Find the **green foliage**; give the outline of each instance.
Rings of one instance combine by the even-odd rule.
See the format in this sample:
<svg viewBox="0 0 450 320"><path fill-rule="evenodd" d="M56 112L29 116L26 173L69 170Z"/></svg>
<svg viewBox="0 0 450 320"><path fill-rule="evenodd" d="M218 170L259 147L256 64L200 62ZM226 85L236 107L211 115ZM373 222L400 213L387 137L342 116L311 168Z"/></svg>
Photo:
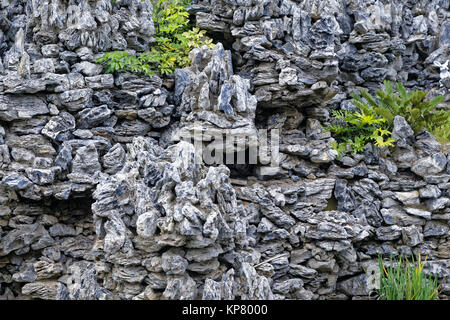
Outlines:
<svg viewBox="0 0 450 320"><path fill-rule="evenodd" d="M156 32L155 38L156 40L156 45L152 47L150 53L151 59L157 63L158 70L163 74L170 74L174 72L176 68L182 68L190 65L189 52L193 49L205 45L211 48L214 47L213 40L206 36L206 31L195 27L191 28L189 21L189 15L186 8L190 1L172 0L168 1L160 0L154 7L154 17Z"/></svg>
<svg viewBox="0 0 450 320"><path fill-rule="evenodd" d="M436 106L443 100L443 96L438 96L429 101L425 101L428 92L420 90L415 90L408 93L402 84L397 82L396 86L398 94L395 93L392 83L386 80L384 83L384 91L377 90L375 98L365 90L361 90L361 96L353 94L353 103L362 110L367 109L385 119L388 124L388 129L392 129L394 117L397 115L403 116L416 133L423 129L425 129L434 134L438 139L447 141L450 134L446 130L450 121L450 110L437 110Z"/></svg>
<svg viewBox="0 0 450 320"><path fill-rule="evenodd" d="M122 51L112 51L105 54L96 61L99 63L105 63L105 73L112 73L115 71L125 70L137 73L142 73L146 75L151 76L155 74L152 70L151 66L148 60L142 59L145 58L141 55L137 56L131 56L128 52Z"/></svg>
<svg viewBox="0 0 450 320"><path fill-rule="evenodd" d="M431 132L436 138L440 143L446 143L450 141L450 120L444 124L440 126L437 126L431 129Z"/></svg>
<svg viewBox="0 0 450 320"><path fill-rule="evenodd" d="M389 266L386 268L383 264L381 256L378 257L379 263L379 267L381 275L380 280L380 289L377 291L381 300L432 300L436 299L439 286L437 284L437 277L433 278L424 274L420 254L416 263L413 256L411 258L411 264L407 259L403 260L401 256L398 262L393 260L391 255Z"/></svg>
<svg viewBox="0 0 450 320"><path fill-rule="evenodd" d="M388 146L393 146L394 139L391 138L391 132L386 129L386 120L372 112L370 109L362 108L359 112L355 111L342 110L340 111L333 110L331 124L325 129L331 132L336 140L331 146L342 156L346 151L349 145L353 153L358 153L362 152L366 144L370 142L379 147Z"/></svg>
<svg viewBox="0 0 450 320"><path fill-rule="evenodd" d="M173 73L176 68L182 68L190 65L189 52L193 49L205 45L211 48L215 46L212 41L206 34L206 31L191 26L189 22L189 14L186 10L186 6L191 2L187 0L160 0L153 2L153 17L156 31L154 36L155 42L151 47L149 51L133 56L126 52L120 51L115 51L106 53L96 61L104 64L106 73L123 70L150 75L154 75L154 70L158 70L160 74L165 75Z"/></svg>

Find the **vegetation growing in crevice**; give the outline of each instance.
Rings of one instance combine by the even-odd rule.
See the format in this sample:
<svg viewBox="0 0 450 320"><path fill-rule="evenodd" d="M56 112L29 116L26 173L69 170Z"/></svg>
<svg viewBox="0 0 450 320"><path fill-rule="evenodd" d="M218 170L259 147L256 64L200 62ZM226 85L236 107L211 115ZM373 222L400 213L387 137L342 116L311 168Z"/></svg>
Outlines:
<svg viewBox="0 0 450 320"><path fill-rule="evenodd" d="M408 93L402 83L397 82L396 86L398 94L395 93L392 83L386 80L384 83L384 91L377 90L375 98L362 88L361 95L353 94L353 104L360 108L370 108L374 113L387 121L388 129L392 129L395 116L399 115L405 118L415 132L416 133L424 129L435 135L437 139L444 142L447 141L450 135L449 128L450 130L450 110L436 109L437 105L442 102L444 96L437 96L430 100L425 100L428 92L421 90L414 90Z"/></svg>
<svg viewBox="0 0 450 320"><path fill-rule="evenodd" d="M336 140L333 142L332 147L341 155L346 153L348 146L352 151L354 153L359 153L363 151L365 145L370 142L379 147L388 146L393 146L394 139L391 136L391 132L387 128L386 120L376 114L369 108L362 107L359 111L340 110L340 111L333 110L332 113L333 118L331 124L326 129L331 132Z"/></svg>
<svg viewBox="0 0 450 320"><path fill-rule="evenodd" d="M206 30L201 30L197 27L193 27L189 19L189 14L186 10L186 6L190 4L190 0L161 0L157 1L153 1L153 18L155 26L155 43L150 46L149 51L133 55L125 51L114 51L106 53L96 61L104 64L106 73L110 73L121 70L144 74L149 76L154 75L156 71L163 75L171 74L178 68L182 68L190 65L189 52L193 49L205 45L211 48L214 47L213 40L206 35Z"/></svg>
<svg viewBox="0 0 450 320"><path fill-rule="evenodd" d="M429 101L425 100L428 93L421 90L407 91L401 83L396 83L398 95L394 92L393 84L389 81L384 81L384 91L378 89L375 98L364 89L360 90L361 96L353 93L353 104L359 109L355 111L342 110L338 111L333 110L331 123L326 129L331 132L336 140L332 146L341 156L350 148L353 153L359 153L363 151L366 144L370 142L379 147L388 146L394 146L394 140L391 136L395 116L399 115L404 117L416 133L423 129L429 130L440 142L450 142L450 110L436 109L437 105L443 100L443 96L438 96Z"/></svg>
<svg viewBox="0 0 450 320"><path fill-rule="evenodd" d="M450 142L450 119L448 119L446 123L442 124L443 125L436 126L433 128L432 128L431 132L436 138L440 143L446 143Z"/></svg>
<svg viewBox="0 0 450 320"><path fill-rule="evenodd" d="M377 291L381 300L433 300L437 298L438 290L437 277L428 276L424 273L420 253L416 262L413 256L411 258L411 262L400 257L398 261L394 261L391 255L389 264L386 268L380 255L378 258L379 262L379 267L381 275L380 280L380 289Z"/></svg>

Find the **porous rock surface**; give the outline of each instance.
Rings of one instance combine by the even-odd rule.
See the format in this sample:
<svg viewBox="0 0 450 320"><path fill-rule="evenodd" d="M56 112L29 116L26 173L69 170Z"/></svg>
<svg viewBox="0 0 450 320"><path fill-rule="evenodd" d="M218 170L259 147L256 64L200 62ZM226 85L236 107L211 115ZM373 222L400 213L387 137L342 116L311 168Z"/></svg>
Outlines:
<svg viewBox="0 0 450 320"><path fill-rule="evenodd" d="M207 30L218 43L213 49L201 48L191 51L192 66L176 71L172 78L146 77L127 73L103 74L102 66L94 62L103 52L115 50L145 51L153 40L152 3L138 0L25 1L15 0L0 3L0 267L0 299L365 299L377 287L377 255L426 255L425 271L440 278L440 299L447 299L450 289L450 158L447 146L443 146L426 130L415 134L403 117L395 117L393 136L397 142L394 150L380 150L369 144L361 155L346 155L336 160L337 153L329 146L333 139L320 129L332 109L352 109L351 94L361 88L378 89L384 79L404 82L408 88L421 88L446 97L440 107L448 107L450 82L433 62L446 63L450 53L450 3L444 0L418 1L219 0L195 1L189 8L198 26ZM210 145L207 134L197 139L194 133L255 136L237 148L225 148L223 153L237 153L259 144L258 129L280 129L279 167L260 162L250 166L205 164L197 148Z"/></svg>

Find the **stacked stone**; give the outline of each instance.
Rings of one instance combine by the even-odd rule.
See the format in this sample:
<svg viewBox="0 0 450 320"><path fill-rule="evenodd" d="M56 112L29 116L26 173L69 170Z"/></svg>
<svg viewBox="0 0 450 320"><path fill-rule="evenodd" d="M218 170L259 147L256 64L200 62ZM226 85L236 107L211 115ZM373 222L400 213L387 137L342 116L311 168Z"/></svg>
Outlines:
<svg viewBox="0 0 450 320"><path fill-rule="evenodd" d="M252 80L253 92L258 100L258 105L265 108L302 107L302 113L324 121L328 116L327 110L319 107L326 105L331 107L354 108L350 102L351 94L361 87L375 90L383 80L400 81L410 88L433 89L432 95L444 94L447 108L449 99L448 90L450 86L448 79L440 82L439 65L450 59L450 14L448 2L436 0L430 1L382 1L290 0L193 0L190 9L196 16L197 26L223 35L233 53L236 69Z"/></svg>
<svg viewBox="0 0 450 320"><path fill-rule="evenodd" d="M15 296L48 299L77 299L106 297L98 287L94 277L94 257L91 250L95 242L95 233L91 211L92 195L103 171L107 173L116 172L117 162L125 161L125 152L121 144L130 142L134 136L146 136L159 137L161 129L168 125L174 108L170 101L168 89L174 84L168 78L165 83L158 77L141 77L127 73L115 75L103 73L103 67L95 62L104 52L114 50L145 51L153 40L154 30L151 1L101 1L80 1L76 3L48 1L33 2L25 1L13 1L1 6L1 32L0 93L1 175L0 254L1 258L0 291L3 297L10 298Z"/></svg>

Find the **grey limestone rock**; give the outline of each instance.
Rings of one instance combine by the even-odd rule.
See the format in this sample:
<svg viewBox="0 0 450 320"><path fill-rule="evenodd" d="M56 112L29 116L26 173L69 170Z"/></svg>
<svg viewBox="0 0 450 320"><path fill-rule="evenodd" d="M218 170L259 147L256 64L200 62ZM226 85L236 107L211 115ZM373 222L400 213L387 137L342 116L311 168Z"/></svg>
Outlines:
<svg viewBox="0 0 450 320"><path fill-rule="evenodd" d="M450 159L447 146L427 131L414 132L403 116L393 118L394 148L379 148L369 142L360 154L338 155L333 148L334 139L327 130L332 110L357 110L350 96L364 88L374 95L384 80L401 81L407 89L429 90L430 99L441 94L444 98L437 108L449 109L448 46L449 42L448 3L444 1L302 1L238 0L191 1L187 9L193 22L208 31L215 44L213 48L203 47L190 51L191 66L175 70L174 75L147 76L124 71L105 73L105 66L96 62L106 51L126 51L133 55L146 51L156 39L152 0L29 1L14 0L0 7L0 180L0 299L102 300L107 299L153 300L158 299L365 299L374 287L374 278L363 272L378 256L427 254L424 272L438 276L441 287L439 299L448 299L450 195ZM254 164L221 163L219 155L237 157L264 146L264 130L268 138L279 136L279 149L258 155ZM237 139L221 143L219 136ZM207 151L215 161L206 161Z"/></svg>
<svg viewBox="0 0 450 320"><path fill-rule="evenodd" d="M376 233L377 239L384 241L389 240L394 240L399 238L402 234L402 228L399 227L395 225L393 226L385 227L381 227L376 230Z"/></svg>
<svg viewBox="0 0 450 320"><path fill-rule="evenodd" d="M111 292L104 288L103 288L97 283L95 273L95 268L93 264L89 262L81 262L79 263L75 263L70 266L70 276L69 278L73 281L69 281L68 288L69 296L71 300L108 300L114 298Z"/></svg>
<svg viewBox="0 0 450 320"><path fill-rule="evenodd" d="M68 111L73 112L81 110L87 107L91 106L92 89L75 89L71 90L65 91L57 95L51 97L51 101L57 105L65 106L68 110Z"/></svg>
<svg viewBox="0 0 450 320"><path fill-rule="evenodd" d="M195 298L197 293L195 281L187 275L185 276L174 276L169 278L167 283L167 287L163 293L163 297L168 300L191 300Z"/></svg>
<svg viewBox="0 0 450 320"><path fill-rule="evenodd" d="M400 207L396 206L388 209L381 209L380 212L386 224L390 225L394 225L405 226L418 224L419 225L425 225L425 220L417 216L409 215Z"/></svg>
<svg viewBox="0 0 450 320"><path fill-rule="evenodd" d="M183 274L188 266L189 262L175 251L169 252L171 251L168 251L162 254L162 268L167 275L176 275Z"/></svg>
<svg viewBox="0 0 450 320"><path fill-rule="evenodd" d="M410 246L413 247L423 242L424 238L423 235L422 230L420 227L414 226L408 226L410 227L406 227L402 228L402 240L405 244Z"/></svg>
<svg viewBox="0 0 450 320"><path fill-rule="evenodd" d="M436 153L431 156L426 157L420 159L413 163L411 170L418 175L423 176L430 175L434 175L444 171L447 163L447 157L442 153Z"/></svg>
<svg viewBox="0 0 450 320"><path fill-rule="evenodd" d="M92 63L87 61L82 61L82 62L72 65L72 68L77 72L81 72L84 76L88 77L92 77L97 76L101 73L102 69L102 65Z"/></svg>
<svg viewBox="0 0 450 320"><path fill-rule="evenodd" d="M363 275L356 276L338 283L337 285L337 289L343 292L348 295L355 296L363 296L368 294L366 278L367 277L365 274L361 274Z"/></svg>
<svg viewBox="0 0 450 320"><path fill-rule="evenodd" d="M252 266L245 262L244 262L240 271L240 284L239 289L240 295L243 300L262 300L273 299L273 293L270 286L267 278L263 276L258 275L256 271Z"/></svg>
<svg viewBox="0 0 450 320"><path fill-rule="evenodd" d="M96 107L84 109L77 114L77 127L80 129L85 129L92 128L98 126L103 122L110 118L112 113L110 109L105 105Z"/></svg>
<svg viewBox="0 0 450 320"><path fill-rule="evenodd" d="M32 283L28 283L23 286L22 290L22 294L30 296L34 298L46 300L64 300L64 291L68 291L65 287L61 282L49 280L44 280L38 281Z"/></svg>
<svg viewBox="0 0 450 320"><path fill-rule="evenodd" d="M223 275L221 281L218 282L208 278L205 280L205 284L203 290L202 296L202 300L230 300L234 299L234 281L233 277L234 273L234 269L230 269L228 272Z"/></svg>
<svg viewBox="0 0 450 320"><path fill-rule="evenodd" d="M450 228L448 224L449 223L445 223L437 221L430 221L425 224L424 229L424 233L423 233L425 237L438 236L442 236L448 234Z"/></svg>

